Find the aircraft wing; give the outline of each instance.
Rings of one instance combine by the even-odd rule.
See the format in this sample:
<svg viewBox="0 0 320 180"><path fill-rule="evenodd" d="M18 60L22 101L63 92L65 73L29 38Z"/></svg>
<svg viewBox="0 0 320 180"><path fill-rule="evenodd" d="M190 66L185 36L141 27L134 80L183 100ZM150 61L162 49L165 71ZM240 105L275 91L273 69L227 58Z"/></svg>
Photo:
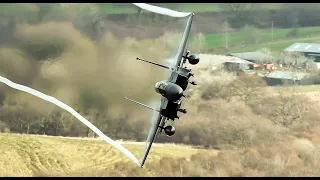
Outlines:
<svg viewBox="0 0 320 180"><path fill-rule="evenodd" d="M174 57L174 61L176 61L176 63L174 67L172 68L176 69L181 66L182 60L183 59L182 57L184 54L185 49L186 51L186 47L190 31L193 19L194 13L191 13L189 16L185 30L183 35L182 40L179 46L176 56Z"/></svg>
<svg viewBox="0 0 320 180"><path fill-rule="evenodd" d="M143 155L141 163L140 164L142 168L146 160L153 143L160 132L160 123L162 126L165 120L165 117L160 114L160 113L156 111L155 110L152 118L151 127L148 134L146 145ZM160 110L161 110L166 106L167 100L164 98L162 98L161 101L161 105Z"/></svg>

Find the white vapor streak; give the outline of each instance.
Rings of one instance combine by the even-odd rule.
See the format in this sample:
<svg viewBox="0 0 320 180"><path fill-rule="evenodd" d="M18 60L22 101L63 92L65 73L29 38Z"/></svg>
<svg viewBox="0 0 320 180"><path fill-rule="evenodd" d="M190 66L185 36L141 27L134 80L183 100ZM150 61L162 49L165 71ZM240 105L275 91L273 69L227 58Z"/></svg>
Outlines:
<svg viewBox="0 0 320 180"><path fill-rule="evenodd" d="M132 3L135 5L143 9L156 13L166 15L173 17L185 17L191 14L190 12L180 12L172 10L165 8L160 7L151 5L144 3Z"/></svg>
<svg viewBox="0 0 320 180"><path fill-rule="evenodd" d="M140 164L136 157L129 151L118 143L113 140L107 136L97 128L90 122L83 117L73 109L69 106L65 104L53 97L47 95L31 88L13 82L5 78L0 76L0 81L5 84L12 88L29 93L46 101L48 101L54 104L67 111L88 127L98 135L105 141L113 146L119 150L127 156L134 162L139 166L140 166Z"/></svg>

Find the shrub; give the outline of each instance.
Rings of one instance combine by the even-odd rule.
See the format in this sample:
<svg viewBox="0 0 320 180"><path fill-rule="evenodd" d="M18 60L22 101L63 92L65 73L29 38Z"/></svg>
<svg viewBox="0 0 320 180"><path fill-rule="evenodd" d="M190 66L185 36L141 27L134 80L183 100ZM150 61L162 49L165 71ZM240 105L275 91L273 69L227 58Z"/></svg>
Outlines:
<svg viewBox="0 0 320 180"><path fill-rule="evenodd" d="M280 93L275 95L265 97L256 103L251 105L252 108L255 113L263 116L269 119L274 123L288 128L295 123L300 123L308 114L313 109L312 104L305 96L285 93Z"/></svg>
<svg viewBox="0 0 320 180"><path fill-rule="evenodd" d="M222 82L221 80L222 76L218 81L220 82L212 82L212 84L207 84L203 89L201 97L204 99L220 98L225 99L229 101L234 97L238 97L242 101L246 102L247 103L252 103L263 96L264 90L262 87L266 86L265 80L264 82L260 77L256 75L252 75L250 76L243 73L238 76L234 81L228 81L229 78L224 77Z"/></svg>

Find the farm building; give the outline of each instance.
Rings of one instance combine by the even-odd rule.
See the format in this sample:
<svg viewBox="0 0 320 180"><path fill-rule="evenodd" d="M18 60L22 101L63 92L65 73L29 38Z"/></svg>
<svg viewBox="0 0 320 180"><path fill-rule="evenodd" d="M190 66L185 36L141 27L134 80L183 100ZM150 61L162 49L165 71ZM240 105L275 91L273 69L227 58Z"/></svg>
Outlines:
<svg viewBox="0 0 320 180"><path fill-rule="evenodd" d="M286 84L293 85L309 85L320 84L320 79L319 75L313 75L309 73L299 72L279 71L272 71L274 72L267 73L263 75L261 74L258 75L265 80L269 86L273 86Z"/></svg>
<svg viewBox="0 0 320 180"><path fill-rule="evenodd" d="M284 51L287 52L296 52L303 53L305 57L309 57L307 58L313 57L315 61L316 62L320 62L320 44L310 43L295 43L285 49Z"/></svg>
<svg viewBox="0 0 320 180"><path fill-rule="evenodd" d="M233 53L227 54L227 56L231 56L240 58L251 62L257 64L262 64L264 62L278 62L278 59L275 57L264 53L259 51L255 51L257 52L249 52L237 53Z"/></svg>
<svg viewBox="0 0 320 180"><path fill-rule="evenodd" d="M224 62L224 68L228 71L234 72L247 70L249 69L249 65L255 64L249 61L243 60L238 58L234 58L230 60Z"/></svg>
<svg viewBox="0 0 320 180"><path fill-rule="evenodd" d="M202 67L197 66L202 70L207 70L211 69L213 71L219 69L223 69L223 68L229 71L235 72L242 71L249 69L249 65L253 64L254 63L235 57L226 56L218 55L204 54L200 54L201 63Z"/></svg>

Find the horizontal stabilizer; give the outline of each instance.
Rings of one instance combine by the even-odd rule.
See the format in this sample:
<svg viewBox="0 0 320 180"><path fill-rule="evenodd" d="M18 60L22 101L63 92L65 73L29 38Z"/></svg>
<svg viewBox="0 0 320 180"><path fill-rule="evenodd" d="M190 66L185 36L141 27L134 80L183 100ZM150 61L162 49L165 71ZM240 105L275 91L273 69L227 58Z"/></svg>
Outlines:
<svg viewBox="0 0 320 180"><path fill-rule="evenodd" d="M141 103L133 100L126 97L124 98L126 99L140 105L155 111L159 112L161 112L147 105Z"/></svg>

